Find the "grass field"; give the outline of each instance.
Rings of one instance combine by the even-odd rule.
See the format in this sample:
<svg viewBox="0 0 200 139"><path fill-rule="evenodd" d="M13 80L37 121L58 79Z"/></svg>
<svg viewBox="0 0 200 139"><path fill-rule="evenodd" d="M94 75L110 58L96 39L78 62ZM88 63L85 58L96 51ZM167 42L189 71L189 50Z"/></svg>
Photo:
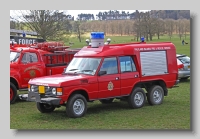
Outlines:
<svg viewBox="0 0 200 139"><path fill-rule="evenodd" d="M116 100L111 104L108 105L102 104L98 101L95 101L91 103L88 103L88 108L87 112L85 116L81 118L75 119L68 118L65 113L65 107L61 107L57 109L52 113L48 114L42 114L37 110L35 102L30 102L22 101L18 100L15 104L10 105L10 129L90 129L88 130L97 129L123 129L142 130L149 129L162 130L166 129L175 130L191 130L190 98L191 94L190 89L190 77L188 80L180 82L178 88L169 89L169 94L165 97L162 105L154 106L150 106L147 102L143 108L137 109L130 109L127 102ZM185 41L189 43L189 44L182 46L181 41L177 36L173 36L171 40L176 46L178 54L179 53L190 55L190 39L188 35ZM113 43L119 43L130 42L132 38L131 36L109 36ZM90 37L89 36L82 39L82 43L79 43L75 37L69 39L69 41L74 42L74 46L71 48L81 47L85 45L85 40L85 39ZM159 40L155 39L152 41L170 41L168 37L164 36ZM70 42L66 42L67 45Z"/></svg>

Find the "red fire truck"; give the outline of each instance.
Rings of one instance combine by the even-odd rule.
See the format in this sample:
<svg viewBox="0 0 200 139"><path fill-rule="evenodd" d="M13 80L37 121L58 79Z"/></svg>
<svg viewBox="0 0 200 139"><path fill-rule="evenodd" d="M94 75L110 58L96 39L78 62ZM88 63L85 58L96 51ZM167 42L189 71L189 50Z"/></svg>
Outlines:
<svg viewBox="0 0 200 139"><path fill-rule="evenodd" d="M73 57L74 54L78 51L80 50L76 49L69 49L69 46L64 46L64 44L59 42L44 42L32 44L19 44L15 42L11 41L10 42L10 104L13 104L18 96L18 90L20 91L27 90L28 86L28 81L33 78L38 77L57 74L61 74L66 67L67 65Z"/></svg>
<svg viewBox="0 0 200 139"><path fill-rule="evenodd" d="M126 100L131 108L140 108L144 106L146 99L150 105L158 105L163 102L164 96L168 96L168 89L174 87L179 83L176 54L176 50L174 44L170 42L147 43L143 41L139 42L122 44L109 44L110 39L107 43L104 43L104 32L91 32L91 42L76 53L70 63L62 74L30 79L28 86L28 94L27 101L35 101L38 110L42 113L46 113L54 111L56 107L65 106L66 108L67 117L78 118L84 116L87 111L87 102L98 100L102 103L111 103L115 99Z"/></svg>

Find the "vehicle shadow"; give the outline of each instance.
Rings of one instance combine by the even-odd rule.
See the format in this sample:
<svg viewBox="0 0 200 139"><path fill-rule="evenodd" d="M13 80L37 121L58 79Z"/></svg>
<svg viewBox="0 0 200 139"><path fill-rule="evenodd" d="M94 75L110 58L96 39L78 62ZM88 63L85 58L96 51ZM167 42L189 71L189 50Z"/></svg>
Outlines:
<svg viewBox="0 0 200 139"><path fill-rule="evenodd" d="M183 82L190 82L190 78L186 79L180 79L180 83Z"/></svg>

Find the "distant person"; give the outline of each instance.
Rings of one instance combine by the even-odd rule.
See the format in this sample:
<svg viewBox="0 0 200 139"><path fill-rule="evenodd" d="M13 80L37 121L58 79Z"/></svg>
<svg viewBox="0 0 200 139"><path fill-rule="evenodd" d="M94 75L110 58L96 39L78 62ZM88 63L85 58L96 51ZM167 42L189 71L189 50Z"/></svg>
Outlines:
<svg viewBox="0 0 200 139"><path fill-rule="evenodd" d="M24 31L22 34L23 37L26 37L26 35Z"/></svg>
<svg viewBox="0 0 200 139"><path fill-rule="evenodd" d="M185 41L183 39L182 41L182 45L184 45Z"/></svg>
<svg viewBox="0 0 200 139"><path fill-rule="evenodd" d="M141 37L141 42L144 42L145 40L145 38L143 37Z"/></svg>

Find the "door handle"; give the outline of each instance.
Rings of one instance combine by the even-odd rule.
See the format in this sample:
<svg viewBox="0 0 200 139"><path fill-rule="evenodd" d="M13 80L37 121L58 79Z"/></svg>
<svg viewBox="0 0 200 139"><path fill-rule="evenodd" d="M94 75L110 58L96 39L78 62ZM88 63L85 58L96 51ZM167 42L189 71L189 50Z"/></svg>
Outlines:
<svg viewBox="0 0 200 139"><path fill-rule="evenodd" d="M116 77L116 80L119 80L119 77Z"/></svg>
<svg viewBox="0 0 200 139"><path fill-rule="evenodd" d="M139 76L137 75L133 76L136 78Z"/></svg>

